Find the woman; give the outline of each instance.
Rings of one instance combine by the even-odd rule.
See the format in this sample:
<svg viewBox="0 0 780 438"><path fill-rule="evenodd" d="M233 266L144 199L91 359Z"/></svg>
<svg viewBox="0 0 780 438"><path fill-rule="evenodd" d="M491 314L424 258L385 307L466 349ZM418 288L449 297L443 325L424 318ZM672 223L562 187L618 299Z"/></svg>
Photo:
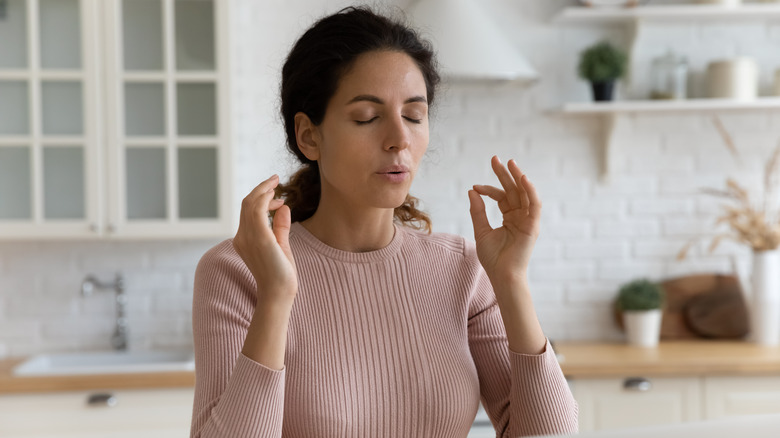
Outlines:
<svg viewBox="0 0 780 438"><path fill-rule="evenodd" d="M296 42L282 70L282 108L288 147L304 165L286 186L275 175L261 183L243 200L238 234L207 252L197 268L193 312L197 379L191 436L196 437L376 437L466 437L481 398L499 437L577 431L577 408L533 308L527 281L527 267L539 229L541 203L534 188L513 160L505 167L495 156L491 162L503 188L478 185L468 192L477 246L458 236L430 232L430 222L407 193L428 144L428 114L439 81L432 50L411 30L365 8L348 8L317 22ZM490 228L481 195L496 200L505 218L501 228ZM272 227L268 223L269 211L274 214Z"/></svg>

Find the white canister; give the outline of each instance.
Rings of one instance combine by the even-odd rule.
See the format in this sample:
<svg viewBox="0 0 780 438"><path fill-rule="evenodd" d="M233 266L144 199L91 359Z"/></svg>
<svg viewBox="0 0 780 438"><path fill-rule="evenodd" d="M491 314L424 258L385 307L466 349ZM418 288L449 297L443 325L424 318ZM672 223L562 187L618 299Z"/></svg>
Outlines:
<svg viewBox="0 0 780 438"><path fill-rule="evenodd" d="M780 250L770 250L768 251L757 251L753 253L751 305L750 304L751 338L756 344L771 346L780 345Z"/></svg>
<svg viewBox="0 0 780 438"><path fill-rule="evenodd" d="M742 1L740 0L697 0L698 3L707 4L712 4L731 7L735 7L741 5Z"/></svg>
<svg viewBox="0 0 780 438"><path fill-rule="evenodd" d="M758 95L758 77L759 75L757 63L751 58L747 57L738 57L733 59L716 61L709 63L707 70L708 96L712 98L720 98L742 100L754 100Z"/></svg>

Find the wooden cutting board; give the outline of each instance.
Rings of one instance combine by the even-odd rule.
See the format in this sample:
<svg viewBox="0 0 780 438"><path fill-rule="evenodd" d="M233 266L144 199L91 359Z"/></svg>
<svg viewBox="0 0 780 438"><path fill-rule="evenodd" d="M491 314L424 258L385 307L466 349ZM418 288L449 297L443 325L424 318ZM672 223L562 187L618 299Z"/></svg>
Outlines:
<svg viewBox="0 0 780 438"><path fill-rule="evenodd" d="M668 340L708 338L740 338L747 334L749 329L748 313L743 294L738 280L734 275L714 274L698 274L664 280L660 282L666 293L666 299L661 330L661 339ZM621 315L616 310L616 316L619 326L623 328Z"/></svg>

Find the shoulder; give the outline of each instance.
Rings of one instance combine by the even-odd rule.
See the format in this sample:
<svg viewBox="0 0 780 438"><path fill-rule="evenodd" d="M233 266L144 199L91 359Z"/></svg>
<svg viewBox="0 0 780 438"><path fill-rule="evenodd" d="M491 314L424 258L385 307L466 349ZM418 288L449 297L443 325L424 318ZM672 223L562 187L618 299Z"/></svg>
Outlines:
<svg viewBox="0 0 780 438"><path fill-rule="evenodd" d="M220 268L221 269L247 269L243 261L234 248L232 243L232 239L226 239L206 251L198 263L198 269Z"/></svg>
<svg viewBox="0 0 780 438"><path fill-rule="evenodd" d="M239 284L243 286L252 286L254 279L251 273L240 256L235 250L232 243L232 239L226 239L208 250L204 254L201 258L196 269L195 282L196 289L200 286L211 286L231 284Z"/></svg>

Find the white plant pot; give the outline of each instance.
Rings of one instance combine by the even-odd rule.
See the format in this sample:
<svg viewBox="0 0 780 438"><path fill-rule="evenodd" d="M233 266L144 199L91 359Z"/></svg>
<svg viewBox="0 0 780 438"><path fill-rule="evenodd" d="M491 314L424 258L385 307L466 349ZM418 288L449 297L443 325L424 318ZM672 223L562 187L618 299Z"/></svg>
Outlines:
<svg viewBox="0 0 780 438"><path fill-rule="evenodd" d="M757 251L753 253L752 278L752 295L750 299L750 313L751 337L752 341L760 345L775 346L780 344L780 250L771 250L769 251Z"/></svg>
<svg viewBox="0 0 780 438"><path fill-rule="evenodd" d="M640 311L623 311L623 320L628 342L631 346L646 347L657 347L660 337L662 316L662 312L659 308L654 310Z"/></svg>

